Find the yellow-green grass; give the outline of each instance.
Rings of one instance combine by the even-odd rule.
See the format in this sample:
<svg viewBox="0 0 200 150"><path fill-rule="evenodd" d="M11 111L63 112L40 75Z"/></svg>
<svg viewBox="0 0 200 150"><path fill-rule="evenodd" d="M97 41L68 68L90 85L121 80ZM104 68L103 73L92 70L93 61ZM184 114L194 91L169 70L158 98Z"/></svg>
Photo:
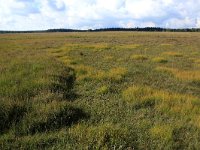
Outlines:
<svg viewBox="0 0 200 150"><path fill-rule="evenodd" d="M173 128L168 125L156 125L154 126L150 129L150 133L152 137L158 139L162 139L167 142L171 141L172 140L172 136Z"/></svg>
<svg viewBox="0 0 200 150"><path fill-rule="evenodd" d="M168 71L174 74L175 76L176 77L182 80L186 80L193 81L197 80L198 82L200 79L200 71L198 70L181 70L173 68L162 67L158 67L155 69L162 71Z"/></svg>
<svg viewBox="0 0 200 150"><path fill-rule="evenodd" d="M179 52L171 51L169 52L163 52L162 55L164 56L177 57L183 57L183 54Z"/></svg>
<svg viewBox="0 0 200 150"><path fill-rule="evenodd" d="M114 57L112 56L106 56L103 58L107 61L112 61Z"/></svg>
<svg viewBox="0 0 200 150"><path fill-rule="evenodd" d="M199 52L195 51L190 54L197 56L195 55L199 55Z"/></svg>
<svg viewBox="0 0 200 150"><path fill-rule="evenodd" d="M126 68L120 67L116 68L112 68L111 70L109 70L108 74L108 78L115 81L119 81L123 79L123 78L127 73L128 72Z"/></svg>
<svg viewBox="0 0 200 150"><path fill-rule="evenodd" d="M99 88L98 88L96 92L101 95L105 94L109 92L109 87L104 85L105 86L103 86Z"/></svg>
<svg viewBox="0 0 200 150"><path fill-rule="evenodd" d="M164 47L170 46L173 46L173 44L163 43L164 44L159 44Z"/></svg>
<svg viewBox="0 0 200 150"><path fill-rule="evenodd" d="M156 57L152 59L153 62L160 63L167 63L168 61L166 58L162 57Z"/></svg>
<svg viewBox="0 0 200 150"><path fill-rule="evenodd" d="M132 86L134 87L130 87L123 91L122 95L124 100L128 103L135 106L137 108L148 107L152 108L152 107L159 111L176 115L185 114L189 115L191 113L197 113L199 109L199 106L195 104L198 103L198 97L196 97L189 95L175 93L171 93L161 90L155 90L149 87Z"/></svg>
<svg viewBox="0 0 200 150"><path fill-rule="evenodd" d="M94 149L106 149L106 150L110 149L110 146L113 145L118 148L121 147L121 148L125 148L129 146L135 142L133 141L132 141L129 143L126 142L126 141L131 139L131 134L128 128L120 126L121 125L115 124L106 123L104 124L100 124L96 126L92 126L78 125L74 127L69 131L76 139L79 145L80 145L84 148L92 147ZM83 141L87 141L86 143Z"/></svg>
<svg viewBox="0 0 200 150"><path fill-rule="evenodd" d="M89 66L81 65L76 65L78 66L74 66L74 70L75 69L77 73L76 72L77 78L77 80L80 80L91 79L92 74L94 73L95 69Z"/></svg>
<svg viewBox="0 0 200 150"><path fill-rule="evenodd" d="M200 59L196 59L198 60L195 60L195 64L196 63L200 64Z"/></svg>
<svg viewBox="0 0 200 150"><path fill-rule="evenodd" d="M119 62L123 62L125 60L122 58L120 58L115 61Z"/></svg>
<svg viewBox="0 0 200 150"><path fill-rule="evenodd" d="M84 79L93 80L97 80L101 81L102 80L118 81L122 80L127 73L128 72L126 68L123 67L113 68L107 71L100 70L96 70L95 68L83 65L77 65L75 66L74 67L74 68L77 73L77 80L86 80Z"/></svg>
<svg viewBox="0 0 200 150"><path fill-rule="evenodd" d="M125 49L128 49L133 50L142 46L141 44L128 44L126 45L120 45L116 47L119 49L123 49L121 50Z"/></svg>
<svg viewBox="0 0 200 150"><path fill-rule="evenodd" d="M145 55L140 55L142 54L138 55L134 54L131 56L131 59L135 60L139 60L143 61L148 59L149 58Z"/></svg>
<svg viewBox="0 0 200 150"><path fill-rule="evenodd" d="M199 99L200 98L199 81L198 50L200 46L200 33L159 33L155 32L151 33L143 32L97 32L80 33L49 33L27 34L0 34L0 139L0 149L105 149L199 149L200 141L199 108L200 104ZM168 62L162 63L164 57Z"/></svg>
<svg viewBox="0 0 200 150"><path fill-rule="evenodd" d="M93 75L93 78L100 81L103 80L117 81L121 81L125 76L128 72L126 68L122 67L116 67L118 68L113 68L108 71L97 71L96 74Z"/></svg>
<svg viewBox="0 0 200 150"><path fill-rule="evenodd" d="M196 59L198 60L195 60L195 62L199 68L200 66L200 59Z"/></svg>

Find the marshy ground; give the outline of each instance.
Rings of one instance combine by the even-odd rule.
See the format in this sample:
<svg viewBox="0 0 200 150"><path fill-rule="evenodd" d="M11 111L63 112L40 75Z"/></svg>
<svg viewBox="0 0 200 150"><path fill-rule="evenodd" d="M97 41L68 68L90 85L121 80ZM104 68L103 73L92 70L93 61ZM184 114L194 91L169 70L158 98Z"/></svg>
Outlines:
<svg viewBox="0 0 200 150"><path fill-rule="evenodd" d="M200 33L161 33L157 32L153 33L141 32L103 32L89 33L54 33L20 34L0 34L0 41L0 149L105 149L200 149Z"/></svg>

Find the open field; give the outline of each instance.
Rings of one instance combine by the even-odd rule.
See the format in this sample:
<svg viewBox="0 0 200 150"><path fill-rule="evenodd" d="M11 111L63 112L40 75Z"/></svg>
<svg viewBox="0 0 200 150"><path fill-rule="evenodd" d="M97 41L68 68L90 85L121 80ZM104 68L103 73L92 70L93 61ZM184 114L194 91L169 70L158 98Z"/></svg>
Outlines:
<svg viewBox="0 0 200 150"><path fill-rule="evenodd" d="M161 33L157 32L153 33L141 32L107 32L91 33L82 33L4 34L0 34L0 149L121 149L200 149L200 33Z"/></svg>

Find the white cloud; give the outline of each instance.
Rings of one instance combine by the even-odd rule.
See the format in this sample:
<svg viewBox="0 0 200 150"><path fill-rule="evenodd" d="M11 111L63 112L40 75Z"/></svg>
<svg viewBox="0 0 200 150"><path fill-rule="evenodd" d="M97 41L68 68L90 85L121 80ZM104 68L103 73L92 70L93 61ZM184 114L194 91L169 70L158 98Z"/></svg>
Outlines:
<svg viewBox="0 0 200 150"><path fill-rule="evenodd" d="M144 27L148 26L153 27L155 26L160 27L181 28L188 27L200 27L200 0L41 0L5 0L0 0L0 30L33 30L37 29L60 28L75 28L84 29L91 28L114 27Z"/></svg>
<svg viewBox="0 0 200 150"><path fill-rule="evenodd" d="M197 27L196 24L196 20L195 19L186 17L187 18L181 19L173 18L166 21L166 27L169 28L183 28L192 27L194 27L192 28Z"/></svg>
<svg viewBox="0 0 200 150"><path fill-rule="evenodd" d="M199 28L200 28L200 19L199 17L196 21L196 27Z"/></svg>

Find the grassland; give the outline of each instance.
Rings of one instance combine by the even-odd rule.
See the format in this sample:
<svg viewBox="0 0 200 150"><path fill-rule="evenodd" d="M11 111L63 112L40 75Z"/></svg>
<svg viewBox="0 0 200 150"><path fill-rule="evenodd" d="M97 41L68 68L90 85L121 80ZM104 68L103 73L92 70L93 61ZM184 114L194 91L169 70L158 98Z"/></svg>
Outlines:
<svg viewBox="0 0 200 150"><path fill-rule="evenodd" d="M0 34L0 40L0 149L200 149L200 33L161 33L131 32L101 32L97 33L71 33L15 34Z"/></svg>

